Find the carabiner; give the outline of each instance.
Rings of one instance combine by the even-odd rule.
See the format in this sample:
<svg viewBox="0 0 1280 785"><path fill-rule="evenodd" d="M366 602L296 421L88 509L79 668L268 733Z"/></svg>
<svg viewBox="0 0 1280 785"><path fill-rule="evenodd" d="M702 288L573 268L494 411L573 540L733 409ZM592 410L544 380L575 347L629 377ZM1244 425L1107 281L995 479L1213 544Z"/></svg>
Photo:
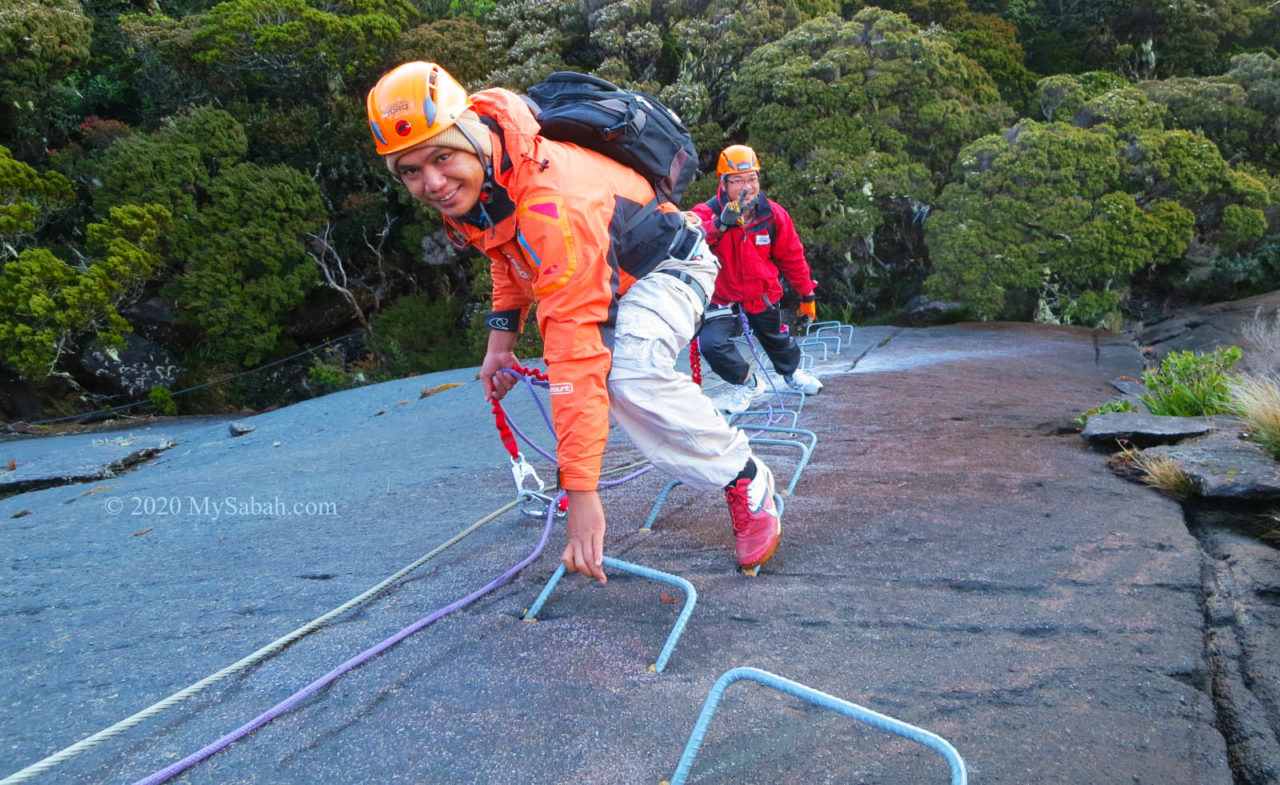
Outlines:
<svg viewBox="0 0 1280 785"><path fill-rule="evenodd" d="M545 489L545 485L534 469L523 457L522 453L518 453L511 460L511 468L518 495L535 494L542 494ZM531 479L536 484L536 488L526 488L524 484L526 479Z"/></svg>

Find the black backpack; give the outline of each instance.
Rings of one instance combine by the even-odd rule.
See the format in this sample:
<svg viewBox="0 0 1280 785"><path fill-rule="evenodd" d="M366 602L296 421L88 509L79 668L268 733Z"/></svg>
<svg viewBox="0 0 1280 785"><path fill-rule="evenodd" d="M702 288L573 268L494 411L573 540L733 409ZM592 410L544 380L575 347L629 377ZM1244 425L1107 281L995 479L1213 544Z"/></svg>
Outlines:
<svg viewBox="0 0 1280 785"><path fill-rule="evenodd" d="M696 173L699 160L691 136L678 116L654 97L641 92L622 89L603 79L574 72L556 72L528 90L527 99L541 126L541 135L549 139L573 143L605 155L639 172L652 184L658 197L677 204Z"/></svg>

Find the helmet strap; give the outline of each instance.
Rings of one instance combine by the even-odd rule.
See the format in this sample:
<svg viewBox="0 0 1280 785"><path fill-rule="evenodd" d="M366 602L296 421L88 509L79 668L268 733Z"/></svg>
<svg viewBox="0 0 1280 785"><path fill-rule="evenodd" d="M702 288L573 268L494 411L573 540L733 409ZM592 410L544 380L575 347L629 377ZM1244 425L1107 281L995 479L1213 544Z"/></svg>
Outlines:
<svg viewBox="0 0 1280 785"><path fill-rule="evenodd" d="M492 201L494 189L496 185L491 159L484 152L477 139L459 122L453 126L462 133L475 150L477 156L482 164L484 175L484 181L481 187L479 198L481 203L486 204Z"/></svg>

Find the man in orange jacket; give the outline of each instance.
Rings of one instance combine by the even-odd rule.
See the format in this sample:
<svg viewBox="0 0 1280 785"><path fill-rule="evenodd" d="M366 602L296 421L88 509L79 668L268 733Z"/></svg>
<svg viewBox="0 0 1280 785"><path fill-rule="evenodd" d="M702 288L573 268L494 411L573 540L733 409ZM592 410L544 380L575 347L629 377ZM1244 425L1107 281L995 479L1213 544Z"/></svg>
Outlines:
<svg viewBox="0 0 1280 785"><path fill-rule="evenodd" d="M473 246L490 257L494 305L486 321L491 333L480 373L486 400L500 400L517 381L505 370L517 364L513 346L534 302L549 376L561 487L568 492L568 543L561 558L567 569L603 581L605 515L597 491L610 414L653 464L695 490L724 489L734 530L738 562L744 569L757 567L771 557L781 536L771 471L752 454L745 434L727 424L688 376L675 371L676 360L695 332L719 267L699 228L690 225L674 205L657 202L653 188L639 173L598 153L538 136L540 128L528 105L517 94L497 87L470 95L438 64L411 61L386 73L368 93L366 109L378 152L416 200L439 211L454 244Z"/></svg>
<svg viewBox="0 0 1280 785"><path fill-rule="evenodd" d="M754 338L769 357L776 371L791 388L811 395L819 392L823 385L816 377L799 367L801 349L783 328L779 304L782 294L778 274L784 274L800 297L799 313L812 321L815 315L815 287L799 236L787 211L760 191L759 162L753 149L745 145L731 145L722 151L716 165L721 184L713 199L695 206L692 211L702 220L708 243L722 264L699 340L700 350L714 371L734 388L725 408L730 414L748 409L759 385L731 338L738 323L737 311L745 313Z"/></svg>

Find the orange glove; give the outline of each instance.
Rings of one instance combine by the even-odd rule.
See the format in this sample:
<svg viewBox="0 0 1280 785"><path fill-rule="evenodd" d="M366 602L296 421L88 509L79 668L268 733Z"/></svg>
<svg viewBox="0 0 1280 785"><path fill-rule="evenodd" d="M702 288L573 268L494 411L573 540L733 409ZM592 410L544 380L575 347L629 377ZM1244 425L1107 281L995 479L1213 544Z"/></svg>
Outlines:
<svg viewBox="0 0 1280 785"><path fill-rule="evenodd" d="M800 316L805 318L810 322L816 321L816 303L813 297L809 297L802 300L799 305L797 312Z"/></svg>

